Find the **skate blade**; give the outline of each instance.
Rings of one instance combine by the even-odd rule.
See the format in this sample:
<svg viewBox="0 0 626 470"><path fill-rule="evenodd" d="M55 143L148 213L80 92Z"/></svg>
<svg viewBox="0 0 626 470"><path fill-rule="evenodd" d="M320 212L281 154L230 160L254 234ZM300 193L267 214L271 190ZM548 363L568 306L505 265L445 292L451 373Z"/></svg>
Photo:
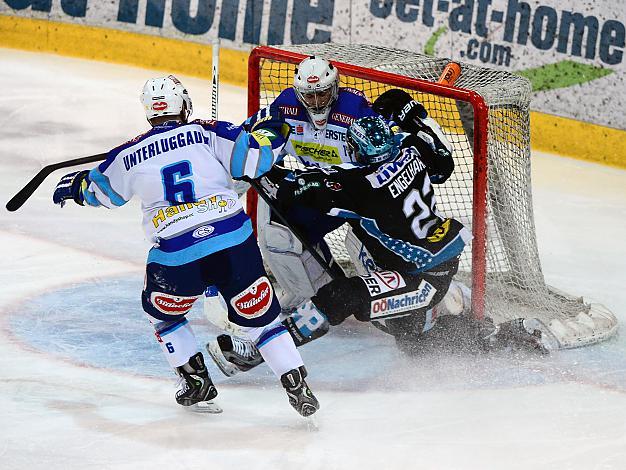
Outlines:
<svg viewBox="0 0 626 470"><path fill-rule="evenodd" d="M307 431L312 432L318 432L319 430L319 426L317 420L314 416L310 416L306 418L305 417L306 427Z"/></svg>
<svg viewBox="0 0 626 470"><path fill-rule="evenodd" d="M220 347L208 342L206 345L206 349L209 354L213 360L214 363L223 374L227 377L231 377L237 374L240 370L234 366L231 365L226 362L221 352L216 349Z"/></svg>
<svg viewBox="0 0 626 470"><path fill-rule="evenodd" d="M188 407L189 410L197 413L201 413L218 414L223 412L223 409L213 401L202 401Z"/></svg>

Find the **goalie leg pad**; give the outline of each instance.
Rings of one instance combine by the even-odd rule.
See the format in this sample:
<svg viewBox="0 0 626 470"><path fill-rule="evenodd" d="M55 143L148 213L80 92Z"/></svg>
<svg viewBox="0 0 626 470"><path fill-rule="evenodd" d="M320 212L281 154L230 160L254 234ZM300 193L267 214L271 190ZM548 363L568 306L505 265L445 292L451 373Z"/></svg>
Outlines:
<svg viewBox="0 0 626 470"><path fill-rule="evenodd" d="M360 276L368 275L372 272L377 270L376 264L373 258L365 246L357 236L353 232L352 227L348 226L344 240L344 244L357 273Z"/></svg>
<svg viewBox="0 0 626 470"><path fill-rule="evenodd" d="M281 299L282 308L290 308L300 304L315 294L318 289L329 282L331 278L313 257L308 250L303 249L302 245L291 231L285 227L275 222L271 222L260 230L259 243L265 260L280 286L293 297L288 304Z"/></svg>

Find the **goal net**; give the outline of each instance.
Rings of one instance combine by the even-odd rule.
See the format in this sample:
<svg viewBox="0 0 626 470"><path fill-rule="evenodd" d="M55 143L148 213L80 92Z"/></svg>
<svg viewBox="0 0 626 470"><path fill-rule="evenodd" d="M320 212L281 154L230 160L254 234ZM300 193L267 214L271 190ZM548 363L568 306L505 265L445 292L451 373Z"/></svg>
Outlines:
<svg viewBox="0 0 626 470"><path fill-rule="evenodd" d="M318 55L332 61L340 73L341 86L360 89L371 102L391 87L404 89L425 106L428 112L441 126L454 148L455 172L445 184L435 186L438 210L444 215L459 220L472 230L473 240L463 253L457 278L472 289L472 314L478 317L491 316L496 323L519 317L537 318L547 325L561 348L576 347L604 340L616 332L617 323L614 315L600 304L591 304L546 285L541 269L536 239L532 206L529 109L531 87L527 79L505 72L461 63L462 73L452 88L436 83L449 60L431 57L408 51L365 45L324 44L276 48L258 47L251 54L249 64L248 107L249 115L267 105L284 89L291 86L296 64L309 55ZM325 237L335 257L349 270L349 257L343 242L346 226ZM256 197L253 193L248 198L248 214L255 214Z"/></svg>

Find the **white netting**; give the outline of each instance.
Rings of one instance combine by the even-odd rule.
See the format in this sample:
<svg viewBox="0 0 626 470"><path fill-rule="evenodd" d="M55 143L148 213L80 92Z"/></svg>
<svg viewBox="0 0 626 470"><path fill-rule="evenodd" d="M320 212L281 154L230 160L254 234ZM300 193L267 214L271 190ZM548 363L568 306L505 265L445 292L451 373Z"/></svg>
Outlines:
<svg viewBox="0 0 626 470"><path fill-rule="evenodd" d="M572 347L599 341L612 335L616 330L616 320L611 313L549 288L545 283L538 254L533 216L530 174L530 139L529 108L531 88L527 79L506 72L482 68L462 63L462 73L455 86L478 92L488 106L488 133L479 137L487 140L487 236L485 313L498 321L521 316L540 318L556 332L562 347ZM472 106L468 103L404 88L423 104L430 114L441 126L454 147L455 172L445 184L436 186L439 210L447 216L456 218L471 228L473 203L473 159L474 123ZM378 46L326 44L284 47L284 50L308 55L315 54L328 59L403 76L436 82L449 60ZM259 96L261 107L270 103L280 91L291 85L295 65L275 59L262 58L258 79L260 84ZM341 86L357 87L372 101L392 86L371 80L350 76L344 72L341 76ZM342 229L326 237L333 252L342 263L349 260L343 244ZM472 247L468 246L462 256L459 277L470 286L472 277Z"/></svg>

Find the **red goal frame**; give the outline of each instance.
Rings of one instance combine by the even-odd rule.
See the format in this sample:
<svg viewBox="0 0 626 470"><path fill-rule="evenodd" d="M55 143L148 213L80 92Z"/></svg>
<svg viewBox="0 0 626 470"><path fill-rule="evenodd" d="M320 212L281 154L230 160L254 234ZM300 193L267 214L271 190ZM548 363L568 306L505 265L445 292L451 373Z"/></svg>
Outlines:
<svg viewBox="0 0 626 470"><path fill-rule="evenodd" d="M440 96L470 103L474 112L473 175L472 240L472 314L479 319L484 317L486 278L487 246L487 169L488 107L482 97L474 91L409 77L387 72L379 71L341 62L331 61L340 74ZM260 106L260 82L261 60L268 59L293 64L299 64L307 55L265 46L259 46L252 50L248 62L248 116L256 113ZM256 211L259 197L254 190L250 189L247 196L247 213L251 218L256 231Z"/></svg>

